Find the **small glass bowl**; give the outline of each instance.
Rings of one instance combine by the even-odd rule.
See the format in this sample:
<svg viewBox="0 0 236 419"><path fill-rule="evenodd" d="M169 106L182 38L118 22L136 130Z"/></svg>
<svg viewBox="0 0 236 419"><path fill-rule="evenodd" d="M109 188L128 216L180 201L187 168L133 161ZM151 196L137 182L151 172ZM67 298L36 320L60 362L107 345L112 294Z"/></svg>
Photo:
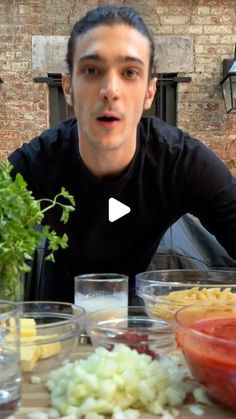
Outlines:
<svg viewBox="0 0 236 419"><path fill-rule="evenodd" d="M205 303L186 306L179 310L175 315L175 330L176 342L181 349L188 364L194 376L199 383L203 385L209 394L215 399L226 406L236 410L236 308L236 304L217 304L211 305Z"/></svg>
<svg viewBox="0 0 236 419"><path fill-rule="evenodd" d="M45 380L48 372L57 367L74 352L78 343L82 326L84 321L85 313L84 309L69 303L46 301L34 301L18 303L18 307L20 320L20 341L21 363L21 368L23 375L27 381L33 381L36 376L36 381L41 382ZM12 326L12 333L14 333L14 323Z"/></svg>
<svg viewBox="0 0 236 419"><path fill-rule="evenodd" d="M136 276L136 293L143 301L149 316L153 318L162 318L168 320L173 320L175 312L182 307L186 305L205 302L218 303L236 302L236 271L196 270L187 270L182 269L178 270L162 270L142 272Z"/></svg>
<svg viewBox="0 0 236 419"><path fill-rule="evenodd" d="M157 359L161 356L171 351L175 347L174 330L172 324L162 319L152 319L147 316L144 306L133 307L109 310L100 310L92 313L86 317L86 329L94 347L102 346L111 351L116 344L124 344L136 350L140 353L144 353L150 355L153 359Z"/></svg>

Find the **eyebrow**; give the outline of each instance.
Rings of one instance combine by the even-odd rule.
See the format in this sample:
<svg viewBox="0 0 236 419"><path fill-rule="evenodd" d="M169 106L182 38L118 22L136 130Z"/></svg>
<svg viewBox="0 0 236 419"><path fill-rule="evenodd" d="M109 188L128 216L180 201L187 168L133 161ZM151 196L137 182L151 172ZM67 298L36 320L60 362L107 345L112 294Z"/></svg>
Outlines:
<svg viewBox="0 0 236 419"><path fill-rule="evenodd" d="M86 54L88 55L84 55L79 58L78 62L81 63L88 60L92 60L105 63L108 61L100 55L98 54ZM133 62L141 64L144 68L145 66L144 61L137 57L133 56L120 56L115 60L122 63L123 62Z"/></svg>

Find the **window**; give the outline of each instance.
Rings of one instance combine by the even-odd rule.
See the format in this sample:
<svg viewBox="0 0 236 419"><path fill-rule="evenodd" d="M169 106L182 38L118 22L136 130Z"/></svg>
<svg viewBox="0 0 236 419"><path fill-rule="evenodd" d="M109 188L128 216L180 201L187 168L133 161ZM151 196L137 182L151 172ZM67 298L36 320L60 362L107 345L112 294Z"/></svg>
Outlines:
<svg viewBox="0 0 236 419"><path fill-rule="evenodd" d="M177 111L176 106L177 106L176 95L176 88L177 84L176 79L177 74L158 74L157 77L158 78L157 83L157 89L155 97L152 104L151 108L143 113L145 116L149 116L154 115L159 117L165 121L172 125L176 125L176 115Z"/></svg>
<svg viewBox="0 0 236 419"><path fill-rule="evenodd" d="M66 102L64 97L64 93L62 87L61 78L61 74L48 74L49 83L48 81L49 91L49 116L50 128L56 125L60 122L73 116L74 114L73 108L69 107Z"/></svg>

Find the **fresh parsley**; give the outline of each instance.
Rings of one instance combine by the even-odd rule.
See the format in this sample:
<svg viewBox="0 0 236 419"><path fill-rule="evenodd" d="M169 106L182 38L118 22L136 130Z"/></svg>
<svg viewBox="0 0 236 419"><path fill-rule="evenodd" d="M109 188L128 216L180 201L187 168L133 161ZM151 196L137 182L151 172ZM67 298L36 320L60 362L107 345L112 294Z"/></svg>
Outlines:
<svg viewBox="0 0 236 419"><path fill-rule="evenodd" d="M38 245L44 236L48 241L48 246L49 254L47 259L54 261L54 257L53 253L60 248L66 248L68 245L68 238L66 234L61 237L47 225L43 225L42 230L37 230L36 225L42 225L45 213L56 206L60 207L62 212L61 219L63 223L67 222L69 218L70 212L74 211L75 202L73 196L68 193L63 186L60 192L52 200L48 199L42 199L38 200L33 197L32 192L27 189L27 184L23 177L19 174L13 179L11 175L12 167L11 163L7 159L0 164L0 270L0 299L6 299L13 300L18 299L21 292L21 288L19 279L22 274L30 271L30 262ZM63 197L63 203L59 200ZM65 204L65 200L69 203Z"/></svg>

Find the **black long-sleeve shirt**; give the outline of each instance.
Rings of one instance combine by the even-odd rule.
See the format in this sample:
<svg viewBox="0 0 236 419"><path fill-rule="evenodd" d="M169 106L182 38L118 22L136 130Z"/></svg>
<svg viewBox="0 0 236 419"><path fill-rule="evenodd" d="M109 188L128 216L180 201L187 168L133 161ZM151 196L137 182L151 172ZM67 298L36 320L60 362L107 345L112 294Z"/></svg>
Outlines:
<svg viewBox="0 0 236 419"><path fill-rule="evenodd" d="M60 222L60 215L57 209L45 214L45 223L49 224L59 233L67 232L69 238L69 247L56 253L56 263L47 263L45 269L45 286L44 297L55 300L74 301L74 276L81 273L102 272L115 272L128 274L130 278L130 285L134 286L134 275L146 269L164 233L179 217L188 212L198 217L204 226L214 235L232 257L236 259L236 182L222 161L209 149L203 144L177 128L171 126L155 117L141 119L137 132L137 145L135 154L127 170L119 176L100 181L93 176L85 166L79 154L77 124L74 118L62 123L55 128L47 130L37 137L14 152L9 158L16 171L22 174L36 198L53 198L63 186L75 197L76 209L71 215L69 222L65 225ZM131 212L113 223L108 221L108 201L110 196L131 207Z"/></svg>

